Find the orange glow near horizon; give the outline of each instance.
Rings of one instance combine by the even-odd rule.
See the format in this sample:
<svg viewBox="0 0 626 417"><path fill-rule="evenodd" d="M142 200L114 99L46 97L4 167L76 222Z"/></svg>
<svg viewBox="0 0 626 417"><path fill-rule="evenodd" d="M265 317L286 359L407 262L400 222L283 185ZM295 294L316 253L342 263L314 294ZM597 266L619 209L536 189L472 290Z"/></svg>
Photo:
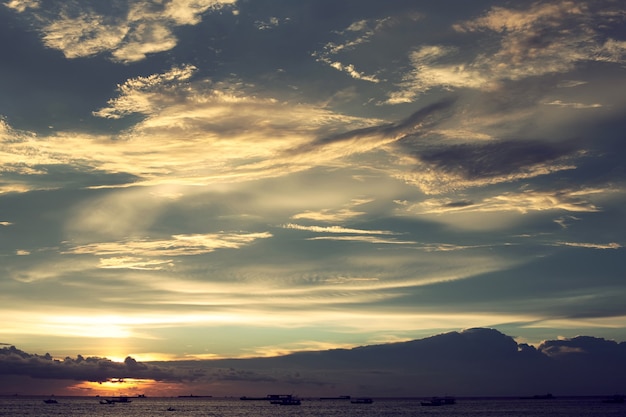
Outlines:
<svg viewBox="0 0 626 417"><path fill-rule="evenodd" d="M89 392L89 395L112 396L135 396L149 392L155 392L160 391L159 387L161 383L157 381L148 379L135 379L129 378L127 379L113 379L101 382L85 381L81 382L70 387L70 390L78 392L82 395Z"/></svg>

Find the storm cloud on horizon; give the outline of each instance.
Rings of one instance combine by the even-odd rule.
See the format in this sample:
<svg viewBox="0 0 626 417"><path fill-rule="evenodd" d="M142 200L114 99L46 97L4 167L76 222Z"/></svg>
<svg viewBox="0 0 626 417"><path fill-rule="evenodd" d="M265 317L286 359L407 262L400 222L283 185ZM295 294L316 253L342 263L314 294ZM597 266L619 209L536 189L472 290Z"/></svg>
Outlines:
<svg viewBox="0 0 626 417"><path fill-rule="evenodd" d="M441 334L414 341L311 352L303 352L269 358L234 359L140 363L129 357L123 362L113 362L105 358L79 357L57 360L46 354L42 356L28 354L14 347L0 349L0 378L16 375L47 379L102 382L129 379L147 379L180 383L177 390L185 392L209 388L211 383L220 382L219 395L233 395L249 392L260 395L277 387L296 386L301 394L315 396L339 390L377 395L427 396L438 391L453 392L458 395L528 395L542 390L560 395L608 395L624 383L624 376L598 377L611 369L626 364L626 343L584 336L569 339L544 341L536 347L520 343L496 330L477 328Z"/></svg>

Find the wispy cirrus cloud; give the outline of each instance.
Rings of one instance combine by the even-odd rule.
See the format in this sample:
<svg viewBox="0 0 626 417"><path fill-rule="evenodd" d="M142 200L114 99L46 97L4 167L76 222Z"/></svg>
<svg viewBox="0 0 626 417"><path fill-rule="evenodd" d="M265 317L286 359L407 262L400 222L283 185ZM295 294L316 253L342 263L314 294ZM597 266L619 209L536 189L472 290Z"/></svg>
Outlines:
<svg viewBox="0 0 626 417"><path fill-rule="evenodd" d="M288 223L282 226L287 229L291 229L321 233L346 234L350 233L351 234L378 235L391 235L396 233L390 231L380 230L370 230L347 228L339 226L306 226L292 223Z"/></svg>
<svg viewBox="0 0 626 417"><path fill-rule="evenodd" d="M579 242L564 242L555 242L554 245L557 246L565 246L585 248L598 249L619 249L623 247L623 246L616 242L604 243Z"/></svg>
<svg viewBox="0 0 626 417"><path fill-rule="evenodd" d="M70 247L65 250L63 254L90 254L100 256L108 256L128 253L138 256L186 256L203 254L212 252L218 249L237 249L250 244L259 239L265 239L273 236L269 232L255 233L228 233L223 232L218 233L183 235L175 235L168 239L150 239L95 243Z"/></svg>
<svg viewBox="0 0 626 417"><path fill-rule="evenodd" d="M401 240L394 238L381 237L381 236L396 235L399 233L383 230L374 230L356 229L337 226L307 226L291 223L283 225L284 228L289 229L313 232L314 233L327 234L324 236L318 236L306 238L311 241L320 240L349 241L370 243L379 244L414 244L417 243L413 241Z"/></svg>
<svg viewBox="0 0 626 417"><path fill-rule="evenodd" d="M436 214L470 212L479 212L514 211L525 213L536 211L557 210L572 212L597 212L602 209L592 200L594 195L600 196L613 194L619 191L603 188L585 188L581 189L568 189L554 191L526 190L518 192L507 192L503 194L483 198L479 200L454 200L450 198L428 199L414 204L398 201L402 209L415 214Z"/></svg>
<svg viewBox="0 0 626 417"><path fill-rule="evenodd" d="M407 240L401 240L393 238L385 238L373 236L353 235L346 235L340 236L331 235L327 236L319 236L306 239L314 241L317 240L342 241L348 241L369 243L376 244L387 244L404 245L415 244L415 241Z"/></svg>
<svg viewBox="0 0 626 417"><path fill-rule="evenodd" d="M167 266L167 267L171 267L173 263L172 259L148 259L131 256L120 256L118 257L109 257L100 259L100 267L106 269L123 269L146 270L160 270Z"/></svg>
<svg viewBox="0 0 626 417"><path fill-rule="evenodd" d="M589 104L574 102L564 102L560 100L555 100L548 102L543 103L549 105L568 108L582 109L595 108L599 108L604 106L599 103L595 103Z"/></svg>
<svg viewBox="0 0 626 417"><path fill-rule="evenodd" d="M354 22L342 30L336 31L333 34L337 37L337 41L332 41L325 44L322 49L313 53L317 61L346 74L355 79L377 84L385 81L377 73L370 74L358 70L358 65L348 60L355 60L359 61L362 59L353 53L357 49L382 37L394 30L395 27L405 25L411 25L424 17L420 13L412 12L401 16L389 16L377 19L362 19Z"/></svg>
<svg viewBox="0 0 626 417"><path fill-rule="evenodd" d="M358 210L355 208L372 201L369 199L357 199L351 201L342 207L334 208L327 208L319 210L309 210L295 214L291 218L295 220L303 219L328 222L342 222L366 214L366 212Z"/></svg>

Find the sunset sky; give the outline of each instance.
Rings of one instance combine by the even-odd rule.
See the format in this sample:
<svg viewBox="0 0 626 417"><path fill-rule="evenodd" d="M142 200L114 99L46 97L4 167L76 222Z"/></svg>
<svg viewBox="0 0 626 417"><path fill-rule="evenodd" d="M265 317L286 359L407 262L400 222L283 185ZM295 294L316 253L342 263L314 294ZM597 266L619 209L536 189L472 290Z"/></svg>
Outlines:
<svg viewBox="0 0 626 417"><path fill-rule="evenodd" d="M0 273L0 344L39 354L99 356L122 361L129 355L140 361L248 357L403 341L470 327L493 327L526 343L581 334L626 341L626 152L626 10L621 0L576 1L254 0L72 1L4 0L0 6Z"/></svg>

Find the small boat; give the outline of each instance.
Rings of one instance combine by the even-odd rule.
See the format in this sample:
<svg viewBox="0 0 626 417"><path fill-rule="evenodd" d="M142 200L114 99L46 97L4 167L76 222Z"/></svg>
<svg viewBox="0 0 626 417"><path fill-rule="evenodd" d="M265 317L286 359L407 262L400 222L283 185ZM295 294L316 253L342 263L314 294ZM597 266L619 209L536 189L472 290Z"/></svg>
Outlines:
<svg viewBox="0 0 626 417"><path fill-rule="evenodd" d="M55 404L59 402L55 399L49 398L51 399L47 399L43 400L44 403L49 404Z"/></svg>
<svg viewBox="0 0 626 417"><path fill-rule="evenodd" d="M368 398L363 397L359 398L356 398L352 400L351 399L351 403L356 404L372 404L373 402L372 398Z"/></svg>
<svg viewBox="0 0 626 417"><path fill-rule="evenodd" d="M447 396L445 397L433 397L431 400L427 401L422 401L421 404L423 406L439 406L455 404L456 400L452 397Z"/></svg>

